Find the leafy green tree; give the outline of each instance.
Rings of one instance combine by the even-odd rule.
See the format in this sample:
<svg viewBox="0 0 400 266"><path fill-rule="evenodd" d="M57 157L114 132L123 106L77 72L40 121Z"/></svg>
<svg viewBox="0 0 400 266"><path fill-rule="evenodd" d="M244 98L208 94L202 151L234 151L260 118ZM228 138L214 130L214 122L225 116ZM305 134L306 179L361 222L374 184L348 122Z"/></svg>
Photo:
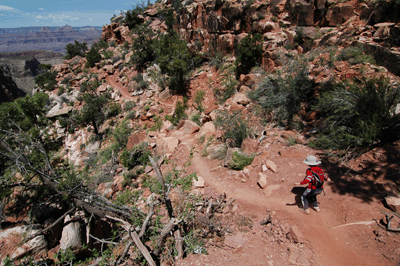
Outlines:
<svg viewBox="0 0 400 266"><path fill-rule="evenodd" d="M263 52L262 43L262 35L257 33L253 35L249 34L240 42L236 49L236 60L235 62L237 79L241 74L248 74L252 68L261 62Z"/></svg>
<svg viewBox="0 0 400 266"><path fill-rule="evenodd" d="M142 24L144 21L143 17L142 16L145 9L144 5L142 4L138 4L134 9L130 10L128 10L125 14L125 21L124 19L125 24L130 28L128 29L133 29L138 26Z"/></svg>
<svg viewBox="0 0 400 266"><path fill-rule="evenodd" d="M105 116L105 112L104 112L106 104L110 101L110 94L107 92L102 94L98 94L96 90L99 84L97 83L91 83L88 87L88 92L84 93L77 99L85 103L80 112L77 118L78 123L86 125L86 124L91 123L94 130L94 132L97 136L99 133L98 127L104 120Z"/></svg>
<svg viewBox="0 0 400 266"><path fill-rule="evenodd" d="M133 41L132 46L133 54L131 57L132 62L136 65L137 70L142 70L146 67L147 63L154 61L156 57L155 50L155 34L152 29L143 25L140 25L133 30L137 36Z"/></svg>
<svg viewBox="0 0 400 266"><path fill-rule="evenodd" d="M101 56L97 49L93 47L92 47L86 55L87 63L86 62L86 67L94 67L96 63L100 62L101 58Z"/></svg>
<svg viewBox="0 0 400 266"><path fill-rule="evenodd" d="M169 85L171 89L181 93L185 93L186 76L189 72L196 64L198 58L194 57L193 56L187 46L187 42L180 37L174 28L174 23L173 10L169 9L166 13L165 21L166 20L168 34L162 35L157 44L156 52L157 58L156 60L159 64L162 72L167 74L169 77Z"/></svg>
<svg viewBox="0 0 400 266"><path fill-rule="evenodd" d="M84 57L87 49L87 42L79 43L76 39L74 44L70 43L66 45L66 53L65 59L70 59L78 55L79 56Z"/></svg>

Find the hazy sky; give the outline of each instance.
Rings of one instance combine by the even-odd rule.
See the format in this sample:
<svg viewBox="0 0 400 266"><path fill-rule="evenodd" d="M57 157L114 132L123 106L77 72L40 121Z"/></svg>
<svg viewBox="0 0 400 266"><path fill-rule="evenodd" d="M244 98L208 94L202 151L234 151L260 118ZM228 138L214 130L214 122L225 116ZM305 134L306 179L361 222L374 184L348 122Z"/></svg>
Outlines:
<svg viewBox="0 0 400 266"><path fill-rule="evenodd" d="M110 23L110 19L114 14L118 15L122 11L130 10L138 4L143 3L147 6L147 0L143 1L139 0L32 0L12 0L10 1L0 1L4 3L0 5L0 28L10 28L36 26L101 26ZM152 0L151 3L156 2Z"/></svg>

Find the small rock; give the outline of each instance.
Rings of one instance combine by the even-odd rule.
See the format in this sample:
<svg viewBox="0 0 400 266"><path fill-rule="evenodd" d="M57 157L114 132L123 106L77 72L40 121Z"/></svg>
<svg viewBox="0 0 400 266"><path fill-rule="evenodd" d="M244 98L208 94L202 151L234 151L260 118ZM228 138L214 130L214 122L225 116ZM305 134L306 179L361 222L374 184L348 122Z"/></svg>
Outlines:
<svg viewBox="0 0 400 266"><path fill-rule="evenodd" d="M267 185L267 176L261 173L258 173L259 178L257 182L257 183L263 190Z"/></svg>
<svg viewBox="0 0 400 266"><path fill-rule="evenodd" d="M390 208L391 209L395 212L399 212L400 210L400 198L397 196L388 196L384 198L387 204Z"/></svg>
<svg viewBox="0 0 400 266"><path fill-rule="evenodd" d="M204 188L205 184L205 183L204 179L200 176L197 176L197 180L195 179L193 179L193 184L194 188Z"/></svg>
<svg viewBox="0 0 400 266"><path fill-rule="evenodd" d="M269 169L273 172L276 173L277 171L277 167L275 163L270 160L267 160L266 163L266 165L268 168Z"/></svg>
<svg viewBox="0 0 400 266"><path fill-rule="evenodd" d="M305 239L303 235L299 230L296 225L295 225L291 227L287 235L287 238L291 241L295 243L305 243Z"/></svg>

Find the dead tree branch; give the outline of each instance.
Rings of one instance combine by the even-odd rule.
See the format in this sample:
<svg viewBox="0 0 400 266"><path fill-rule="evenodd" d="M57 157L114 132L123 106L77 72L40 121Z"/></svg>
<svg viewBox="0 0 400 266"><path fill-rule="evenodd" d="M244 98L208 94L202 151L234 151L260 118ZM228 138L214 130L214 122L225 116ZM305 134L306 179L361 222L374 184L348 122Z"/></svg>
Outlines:
<svg viewBox="0 0 400 266"><path fill-rule="evenodd" d="M389 215L390 214L385 213L387 224L386 223L386 228L388 231L395 232L400 232L400 228L397 228L391 227L391 221L394 217L394 216L393 214L390 218Z"/></svg>
<svg viewBox="0 0 400 266"><path fill-rule="evenodd" d="M156 265L150 253L147 249L146 247L141 241L137 233L136 232L131 230L131 225L127 222L121 219L115 217L109 216L105 216L108 218L112 220L118 221L118 222L122 223L122 227L128 232L135 244L139 250L145 258L148 263L152 266L156 266Z"/></svg>
<svg viewBox="0 0 400 266"><path fill-rule="evenodd" d="M175 218L172 218L168 224L166 225L165 225L157 239L157 248L154 252L154 253L157 257L160 253L162 244L167 235L171 232L172 229L182 221Z"/></svg>

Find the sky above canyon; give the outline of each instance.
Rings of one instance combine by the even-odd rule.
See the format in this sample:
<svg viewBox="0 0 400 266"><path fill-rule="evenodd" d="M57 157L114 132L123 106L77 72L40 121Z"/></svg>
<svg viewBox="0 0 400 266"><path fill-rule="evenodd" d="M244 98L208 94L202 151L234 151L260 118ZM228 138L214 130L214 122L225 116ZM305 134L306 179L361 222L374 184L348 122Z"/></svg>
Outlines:
<svg viewBox="0 0 400 266"><path fill-rule="evenodd" d="M147 0L143 1L137 0L52 0L38 0L34 1L28 0L13 0L11 1L1 1L4 3L0 5L0 28L12 28L38 26L101 26L110 23L110 19L114 14L119 15L122 11L131 10L139 4L147 5ZM151 0L151 4L156 0Z"/></svg>

